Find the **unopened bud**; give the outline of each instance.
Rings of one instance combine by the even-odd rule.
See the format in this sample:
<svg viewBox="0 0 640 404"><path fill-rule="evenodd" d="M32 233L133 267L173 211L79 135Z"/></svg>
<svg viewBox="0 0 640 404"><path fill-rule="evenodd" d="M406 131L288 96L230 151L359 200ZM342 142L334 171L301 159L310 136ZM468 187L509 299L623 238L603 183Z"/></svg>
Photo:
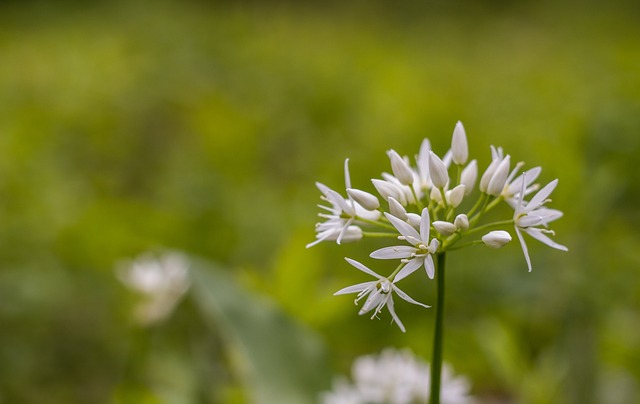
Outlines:
<svg viewBox="0 0 640 404"><path fill-rule="evenodd" d="M512 238L508 232L500 230L496 231L492 231L482 237L484 244L492 248L500 248L506 244L511 241Z"/></svg>

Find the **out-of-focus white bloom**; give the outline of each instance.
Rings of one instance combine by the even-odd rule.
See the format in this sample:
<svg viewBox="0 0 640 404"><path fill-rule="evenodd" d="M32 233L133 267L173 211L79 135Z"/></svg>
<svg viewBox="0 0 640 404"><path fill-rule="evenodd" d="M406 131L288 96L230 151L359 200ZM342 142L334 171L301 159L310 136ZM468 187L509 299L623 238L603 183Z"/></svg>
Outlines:
<svg viewBox="0 0 640 404"><path fill-rule="evenodd" d="M460 183L465 185L465 195L469 195L472 192L476 182L478 173L477 162L474 158L462 171Z"/></svg>
<svg viewBox="0 0 640 404"><path fill-rule="evenodd" d="M453 162L459 165L463 165L467 162L468 158L468 146L465 129L460 121L458 121L455 127L453 132L451 149Z"/></svg>
<svg viewBox="0 0 640 404"><path fill-rule="evenodd" d="M483 174L480 180L479 188L481 192L486 192L489 184L498 166L503 160L503 153L502 148L496 148L492 145L490 147L492 155L492 160L491 162Z"/></svg>
<svg viewBox="0 0 640 404"><path fill-rule="evenodd" d="M358 241L362 236L361 229L354 223L358 217L369 220L377 220L380 216L380 212L376 210L370 210L365 208L353 199L349 192L348 199L323 184L316 182L316 185L322 194L322 199L330 203L332 206L317 205L322 209L329 213L320 213L319 216L326 219L324 222L316 224L316 240L305 247L309 248L323 241L336 241L338 245L343 241ZM347 190L351 188L350 176L348 166L348 159L346 159L344 167L345 175L345 185Z"/></svg>
<svg viewBox="0 0 640 404"><path fill-rule="evenodd" d="M386 152L390 158L392 170L395 177L399 180L401 184L409 186L414 184L414 172L408 164L395 150L392 149Z"/></svg>
<svg viewBox="0 0 640 404"><path fill-rule="evenodd" d="M359 313L361 315L365 314L374 309L374 312L371 318L375 318L386 305L393 319L393 320L404 333L406 331L404 326L395 312L392 292L394 292L405 301L428 308L431 307L414 300L396 286L395 282L399 280L397 277L392 281L379 275L364 265L357 261L347 258L345 258L349 263L358 269L378 279L377 280L354 285L341 289L333 295L337 295L353 293L358 293L355 304L364 297L368 296Z"/></svg>
<svg viewBox="0 0 640 404"><path fill-rule="evenodd" d="M188 272L189 263L185 255L175 252L168 252L160 256L157 256L147 253L130 262L119 264L116 269L116 275L125 286L142 295L142 301L135 309L134 313L137 320L144 325L156 323L168 317L176 305L189 288L190 280Z"/></svg>
<svg viewBox="0 0 640 404"><path fill-rule="evenodd" d="M429 153L429 171L431 180L434 187L439 188L444 188L447 184L449 180L448 172L446 166L440 158L434 153L431 150Z"/></svg>
<svg viewBox="0 0 640 404"><path fill-rule="evenodd" d="M395 277L396 281L404 278L412 273L420 267L424 266L429 278L433 279L435 271L432 255L436 252L440 242L434 238L429 241L430 225L430 219L428 209L424 208L422 212L420 224L420 233L411 225L404 221L385 212L385 216L398 231L401 234L398 238L412 244L412 246L392 246L379 249L371 253L370 257L377 259L402 259L406 264Z"/></svg>
<svg viewBox="0 0 640 404"><path fill-rule="evenodd" d="M499 230L497 231L492 231L483 236L482 240L484 244L492 248L500 248L512 240L511 235L505 231Z"/></svg>
<svg viewBox="0 0 640 404"><path fill-rule="evenodd" d="M430 371L429 364L416 357L408 350L396 350L388 347L379 355L367 355L357 358L352 365L352 372L353 385L349 385L347 380L340 378L336 380L332 391L323 393L321 403L326 404L363 404L380 403L399 404L428 403L430 391ZM464 376L455 376L449 365L443 363L440 397L441 404L470 404L476 402L470 394L471 385Z"/></svg>
<svg viewBox="0 0 640 404"><path fill-rule="evenodd" d="M417 170L416 183L414 183L414 189L422 191L427 190L427 191L431 189L433 185L431 182L429 175L429 153L431 150L431 145L429 139L425 138L422 142L420 148L419 153L416 157Z"/></svg>
<svg viewBox="0 0 640 404"><path fill-rule="evenodd" d="M403 191L399 187L392 183L388 181L377 179L371 179L372 183L382 198L386 200L391 197L403 205L407 205L407 200L405 195Z"/></svg>
<svg viewBox="0 0 640 404"><path fill-rule="evenodd" d="M514 210L519 198L522 187L524 181L525 190L524 195L526 196L539 189L539 184L532 184L538 177L542 171L541 167L535 167L528 170L513 180L507 180L508 183L501 194L503 198ZM519 169L519 165L515 167Z"/></svg>
<svg viewBox="0 0 640 404"><path fill-rule="evenodd" d="M543 205L549 201L548 198L557 185L558 179L553 180L539 191L533 197L528 203L523 200L525 193L526 175L524 175L521 185L521 191L515 209L513 219L516 233L520 241L529 271L533 270L532 269L531 263L527 247L522 234L524 232L541 242L553 248L564 251L568 251L567 247L557 243L549 238L546 234L555 235L553 231L546 228L550 222L562 217L563 213L559 210L544 208ZM536 226L544 226L545 228L534 227Z"/></svg>

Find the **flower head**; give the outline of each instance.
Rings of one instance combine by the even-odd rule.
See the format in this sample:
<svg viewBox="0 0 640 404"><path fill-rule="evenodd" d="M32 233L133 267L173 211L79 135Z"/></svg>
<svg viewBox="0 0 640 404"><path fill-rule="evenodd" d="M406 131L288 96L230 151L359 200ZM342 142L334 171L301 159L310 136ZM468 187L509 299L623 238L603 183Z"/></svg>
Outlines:
<svg viewBox="0 0 640 404"><path fill-rule="evenodd" d="M374 312L371 318L376 318L385 306L388 308L393 320L404 333L406 331L404 326L395 312L393 297L393 292L407 302L428 308L429 306L425 305L414 300L396 286L395 284L399 279L396 278L392 281L378 274L359 262L349 258L345 258L347 262L356 268L376 278L378 280L361 283L344 288L334 293L336 295L354 293L358 293L355 303L356 303L366 296L367 298L359 312L362 315L374 310Z"/></svg>

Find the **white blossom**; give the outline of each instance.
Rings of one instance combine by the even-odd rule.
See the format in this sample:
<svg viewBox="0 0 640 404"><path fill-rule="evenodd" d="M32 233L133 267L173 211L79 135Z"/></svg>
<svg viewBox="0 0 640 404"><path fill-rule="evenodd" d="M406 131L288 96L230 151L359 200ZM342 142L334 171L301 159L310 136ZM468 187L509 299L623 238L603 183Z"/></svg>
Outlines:
<svg viewBox="0 0 640 404"><path fill-rule="evenodd" d="M528 249L523 237L522 232L524 232L541 242L553 248L564 251L568 251L567 247L557 243L549 238L546 234L555 235L553 231L546 228L550 222L562 217L563 213L559 210L544 208L543 205L548 201L548 197L558 184L557 178L538 191L528 203L524 200L526 179L523 177L520 194L515 209L513 218L515 230L522 247L529 271L532 271L531 261L528 253ZM545 226L541 228L535 226Z"/></svg>
<svg viewBox="0 0 640 404"><path fill-rule="evenodd" d="M390 159L391 163L392 170L395 177L399 180L401 184L406 185L413 185L414 181L414 173L410 166L407 163L395 150L391 149L387 153Z"/></svg>
<svg viewBox="0 0 640 404"><path fill-rule="evenodd" d="M455 164L462 165L466 164L468 157L468 146L465 129L460 121L458 121L455 127L453 132L451 149L452 155L452 159Z"/></svg>
<svg viewBox="0 0 640 404"><path fill-rule="evenodd" d="M428 277L434 279L435 270L432 255L436 252L440 242L434 238L429 241L430 231L430 219L428 209L424 207L421 217L419 233L413 226L402 220L385 212L385 216L398 231L402 235L397 238L408 241L412 246L394 246L381 248L371 253L370 257L377 259L401 259L406 264L395 277L396 281L409 275L422 266L424 266Z"/></svg>
<svg viewBox="0 0 640 404"><path fill-rule="evenodd" d="M445 164L436 154L431 151L429 153L429 169L430 177L434 187L439 188L444 188L447 184L449 180L447 168Z"/></svg>
<svg viewBox="0 0 640 404"><path fill-rule="evenodd" d="M478 173L477 162L474 158L462 171L460 182L461 184L465 185L465 195L468 195L472 192L476 182Z"/></svg>
<svg viewBox="0 0 640 404"><path fill-rule="evenodd" d="M383 308L386 306L391 315L393 320L404 333L406 331L404 326L395 312L393 297L393 292L407 302L428 308L431 307L414 300L396 286L394 283L401 279L397 277L392 281L387 278L381 276L359 262L349 258L345 258L351 265L364 272L376 278L378 280L353 285L342 289L333 294L336 295L354 293L358 293L355 303L367 296L366 300L359 312L362 315L374 310L374 312L371 318L376 318Z"/></svg>

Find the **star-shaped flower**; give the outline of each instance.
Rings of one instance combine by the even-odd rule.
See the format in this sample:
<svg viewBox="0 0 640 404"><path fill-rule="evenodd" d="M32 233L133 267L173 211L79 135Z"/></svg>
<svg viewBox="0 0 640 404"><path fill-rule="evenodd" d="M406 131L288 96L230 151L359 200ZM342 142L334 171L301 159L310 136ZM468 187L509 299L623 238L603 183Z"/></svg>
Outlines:
<svg viewBox="0 0 640 404"><path fill-rule="evenodd" d="M375 318L386 305L394 321L403 332L405 332L404 326L395 312L392 292L394 292L401 298L407 302L429 308L430 306L417 302L397 287L394 283L399 280L397 276L393 281L378 274L359 262L349 258L345 258L346 261L356 268L376 278L378 280L361 283L344 288L334 293L336 295L354 293L358 293L355 303L368 295L366 300L359 312L362 315L374 310L374 312L371 318Z"/></svg>
<svg viewBox="0 0 640 404"><path fill-rule="evenodd" d="M420 233L410 224L392 215L385 212L385 216L400 233L399 239L405 240L413 246L392 246L379 249L370 254L371 258L382 259L402 259L406 264L396 276L396 280L402 279L409 275L422 266L424 266L428 277L432 279L434 278L435 269L432 255L436 252L440 242L434 238L429 241L430 229L430 218L428 209L424 207L420 220Z"/></svg>
<svg viewBox="0 0 640 404"><path fill-rule="evenodd" d="M525 186L527 184L526 173L524 173L520 191L514 213L513 219L516 233L520 241L529 271L533 270L532 269L531 263L527 247L522 234L524 232L541 242L553 248L564 251L568 251L567 247L557 243L548 237L546 234L555 234L552 230L546 229L549 223L561 217L564 213L555 209L544 208L543 205L549 201L548 198L557 185L558 179L553 180L534 195L532 199L528 203L522 199L526 193ZM534 227L540 225L546 228Z"/></svg>

